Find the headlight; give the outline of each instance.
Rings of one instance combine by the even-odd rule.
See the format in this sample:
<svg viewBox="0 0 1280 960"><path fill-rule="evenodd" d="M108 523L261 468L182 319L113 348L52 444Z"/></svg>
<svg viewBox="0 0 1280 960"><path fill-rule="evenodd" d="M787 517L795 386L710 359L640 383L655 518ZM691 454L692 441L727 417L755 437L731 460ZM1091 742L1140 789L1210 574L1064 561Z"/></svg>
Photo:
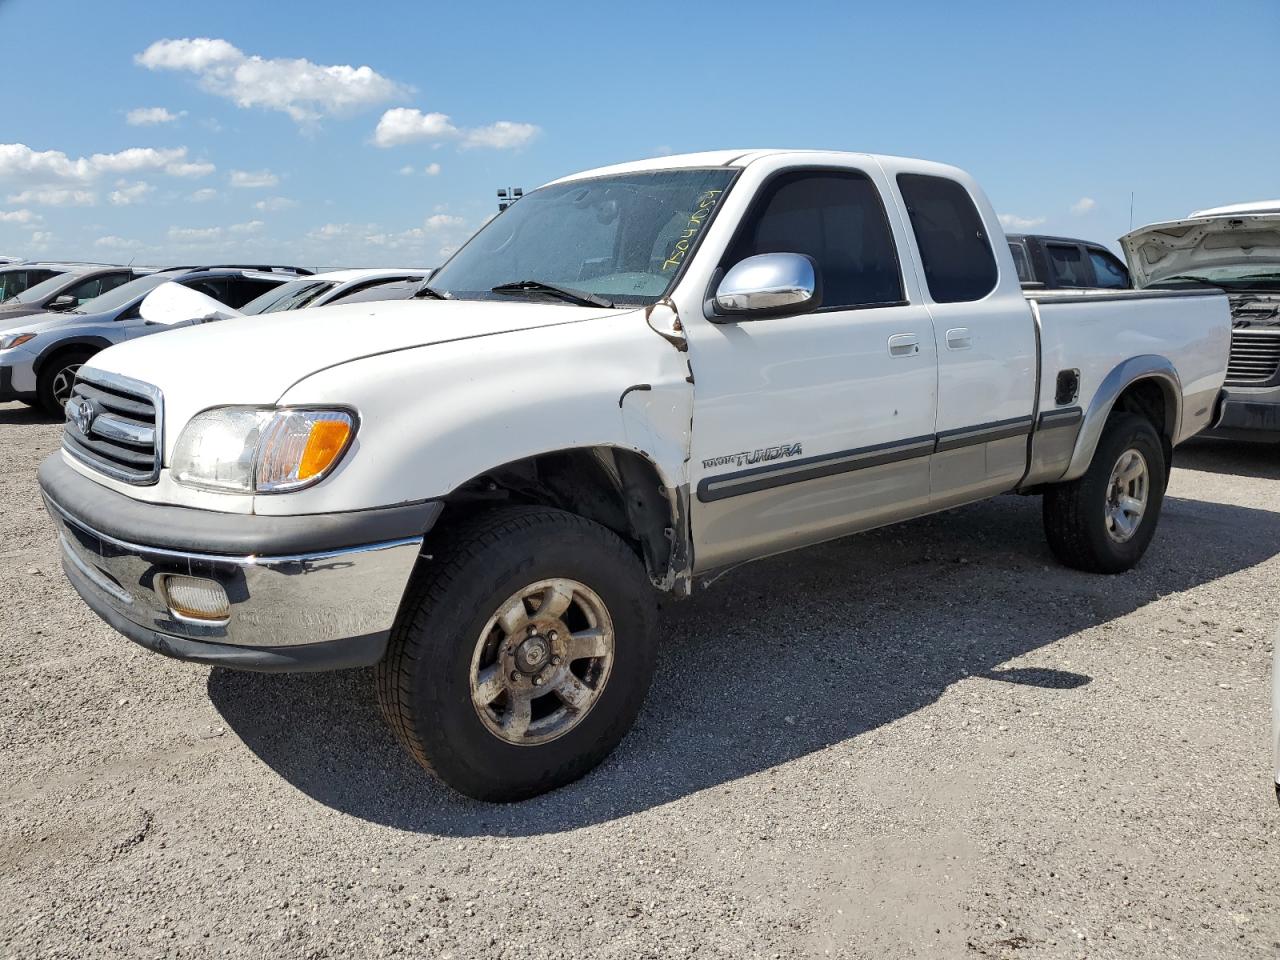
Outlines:
<svg viewBox="0 0 1280 960"><path fill-rule="evenodd" d="M350 410L228 407L209 410L192 417L178 438L170 467L174 480L185 485L224 492L247 493L277 493L297 490L320 481L341 459L356 432L356 417Z"/></svg>
<svg viewBox="0 0 1280 960"><path fill-rule="evenodd" d="M36 337L36 333L18 333L2 336L0 336L0 350L9 349L20 345Z"/></svg>

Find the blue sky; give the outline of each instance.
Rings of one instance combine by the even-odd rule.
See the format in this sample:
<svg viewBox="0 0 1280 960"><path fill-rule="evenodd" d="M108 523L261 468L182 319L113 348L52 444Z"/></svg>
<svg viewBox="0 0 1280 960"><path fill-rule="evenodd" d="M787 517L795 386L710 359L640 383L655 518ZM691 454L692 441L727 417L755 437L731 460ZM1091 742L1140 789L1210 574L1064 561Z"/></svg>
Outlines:
<svg viewBox="0 0 1280 960"><path fill-rule="evenodd" d="M0 0L0 27L10 99L0 131L0 250L2 254L160 263L231 259L334 264L435 265L493 211L498 185L532 186L573 170L664 153L731 147L799 146L895 153L953 162L976 174L1011 227L1083 236L1111 243L1128 229L1131 190L1137 223L1180 217L1201 206L1280 197L1280 116L1273 71L1280 43L1280 0L1034 3L898 2L684 3L676 6L483 3L89 3L60 0Z"/></svg>

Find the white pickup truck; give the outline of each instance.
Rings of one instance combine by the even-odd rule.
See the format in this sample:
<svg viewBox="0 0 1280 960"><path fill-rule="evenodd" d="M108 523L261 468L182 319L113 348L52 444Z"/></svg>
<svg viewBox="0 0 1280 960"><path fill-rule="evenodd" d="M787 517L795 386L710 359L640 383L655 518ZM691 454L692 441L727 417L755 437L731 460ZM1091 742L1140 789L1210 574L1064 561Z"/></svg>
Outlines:
<svg viewBox="0 0 1280 960"><path fill-rule="evenodd" d="M193 662L260 670L320 670L375 664L380 707L403 744L423 766L460 792L493 801L524 798L583 776L620 741L638 713L656 663L656 589L684 596L707 574L749 560L1009 492L1043 494L1045 530L1055 555L1075 568L1113 574L1137 563L1154 535L1174 446L1211 423L1225 376L1230 332L1229 304L1219 291L1066 291L1024 296L996 215L975 181L957 168L916 160L832 152L743 151L695 154L609 167L558 180L524 196L482 229L409 301L338 306L185 329L103 350L81 369L68 409L63 448L41 466L40 484L61 539L66 574L88 604L121 633L151 650Z"/></svg>

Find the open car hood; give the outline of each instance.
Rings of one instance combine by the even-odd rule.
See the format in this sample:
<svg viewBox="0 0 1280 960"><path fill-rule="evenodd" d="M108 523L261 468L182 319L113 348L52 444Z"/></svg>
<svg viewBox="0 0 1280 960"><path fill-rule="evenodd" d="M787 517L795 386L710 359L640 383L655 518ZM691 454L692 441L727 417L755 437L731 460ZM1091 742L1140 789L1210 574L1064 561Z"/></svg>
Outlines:
<svg viewBox="0 0 1280 960"><path fill-rule="evenodd" d="M1202 216L1145 226L1122 237L1120 241L1137 287L1145 287L1177 275L1212 267L1250 267L1261 273L1271 270L1280 278L1280 211Z"/></svg>

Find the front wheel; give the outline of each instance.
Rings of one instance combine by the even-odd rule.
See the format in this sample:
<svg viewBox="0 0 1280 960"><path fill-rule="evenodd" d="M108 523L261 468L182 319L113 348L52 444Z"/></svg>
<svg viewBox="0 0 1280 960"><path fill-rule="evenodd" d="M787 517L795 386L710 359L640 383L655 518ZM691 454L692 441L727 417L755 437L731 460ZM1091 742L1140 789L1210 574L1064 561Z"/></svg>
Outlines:
<svg viewBox="0 0 1280 960"><path fill-rule="evenodd" d="M1043 522L1049 544L1056 557L1067 566L1086 571L1113 574L1130 569L1141 559L1151 541L1157 525L1167 478L1167 468L1160 439L1150 421L1138 415L1121 411L1112 415L1103 431L1087 472L1076 480L1048 487L1043 498Z"/></svg>
<svg viewBox="0 0 1280 960"><path fill-rule="evenodd" d="M616 534L599 525L562 511L536 506L492 510L443 534L412 581L376 679L382 714L410 754L442 782L468 796L489 801L515 801L562 786L584 775L612 751L634 722L649 686L656 658L654 593L639 558Z"/></svg>
<svg viewBox="0 0 1280 960"><path fill-rule="evenodd" d="M37 379L37 400L40 407L46 412L54 416L61 415L65 404L70 395L77 373L81 366L94 355L94 351L86 350L72 350L54 356L45 364Z"/></svg>

